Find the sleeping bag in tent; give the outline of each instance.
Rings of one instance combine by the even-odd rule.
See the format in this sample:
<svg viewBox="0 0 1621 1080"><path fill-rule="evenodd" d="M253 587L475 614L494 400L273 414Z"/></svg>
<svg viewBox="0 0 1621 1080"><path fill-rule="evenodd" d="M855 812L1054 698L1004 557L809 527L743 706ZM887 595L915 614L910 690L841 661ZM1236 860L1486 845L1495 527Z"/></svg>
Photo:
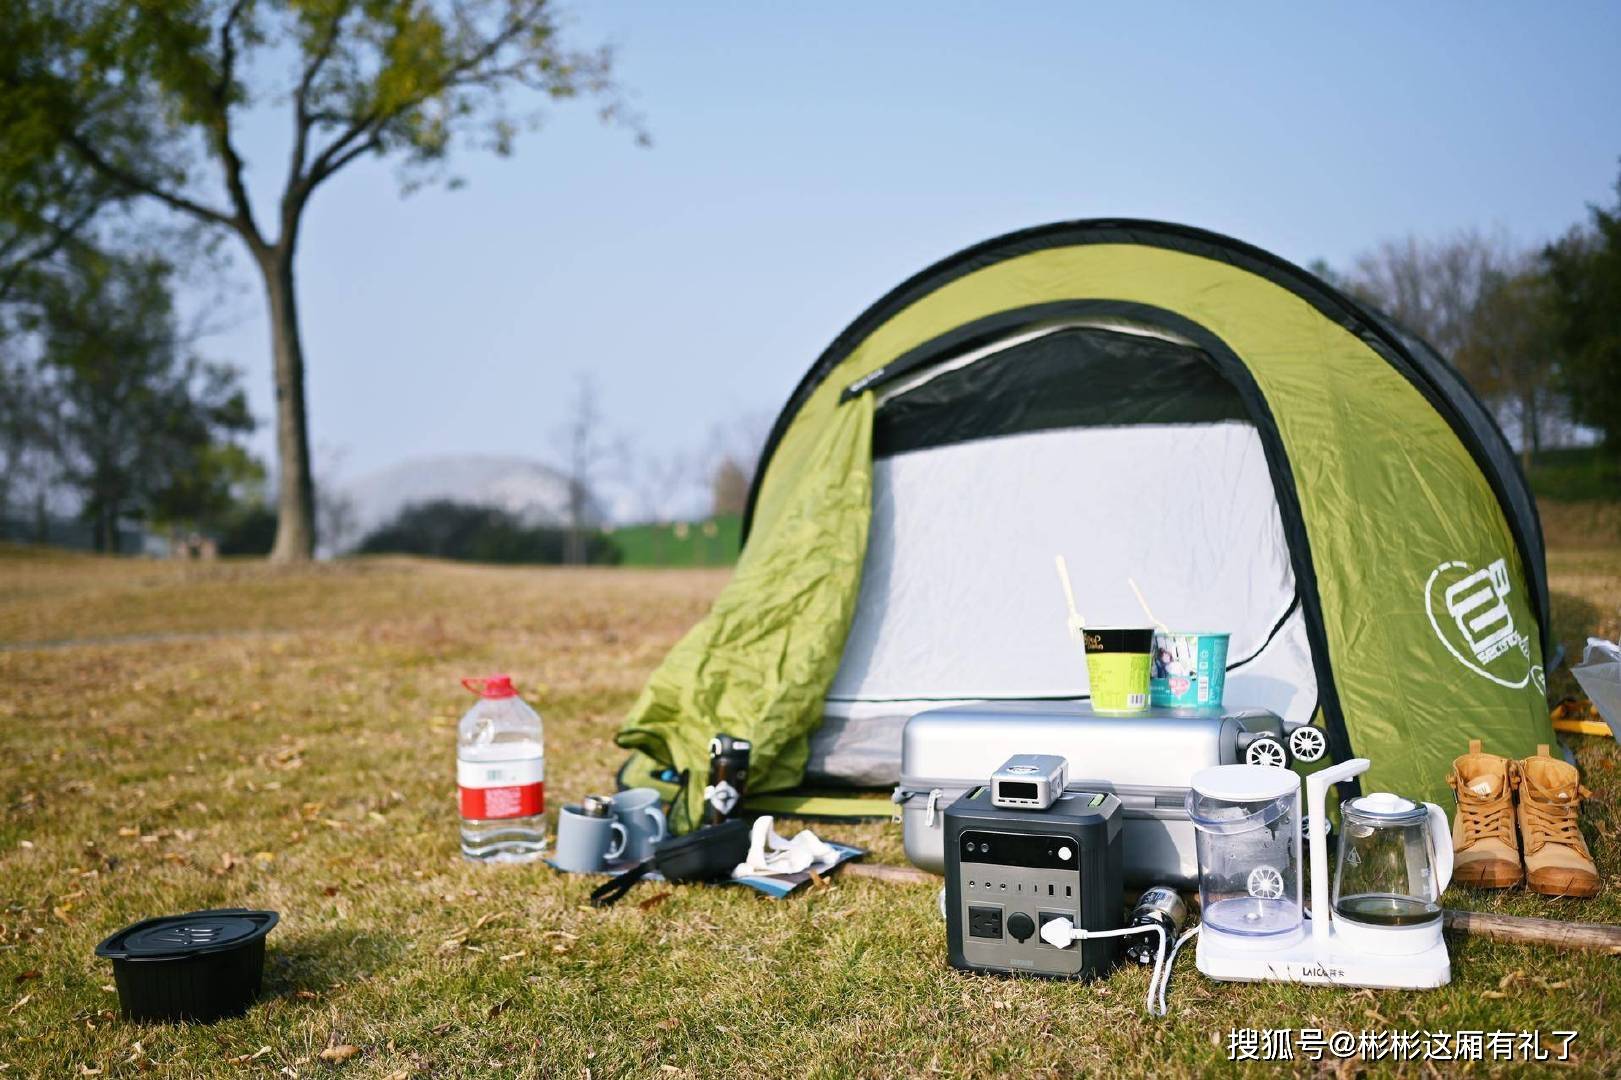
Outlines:
<svg viewBox="0 0 1621 1080"><path fill-rule="evenodd" d="M617 736L634 754L629 776L689 774L674 824L689 828L700 810L709 739L719 731L754 740L751 792L780 791L810 780L871 786L895 782L903 722L921 709L970 700L1086 699L1085 659L1068 635L1052 556L1066 556L1083 613L1097 625L1144 622L1128 578L1172 629L1230 632L1225 704L1268 709L1326 731L1331 759L1370 757L1368 785L1438 801L1450 761L1477 737L1493 752L1518 757L1551 740L1542 670L1549 603L1536 508L1510 445L1458 372L1426 345L1300 268L1233 239L1164 223L1098 219L1032 228L967 249L907 280L857 318L814 363L777 419L755 474L736 573L708 613L655 671ZM987 747L987 771L1015 748Z"/></svg>

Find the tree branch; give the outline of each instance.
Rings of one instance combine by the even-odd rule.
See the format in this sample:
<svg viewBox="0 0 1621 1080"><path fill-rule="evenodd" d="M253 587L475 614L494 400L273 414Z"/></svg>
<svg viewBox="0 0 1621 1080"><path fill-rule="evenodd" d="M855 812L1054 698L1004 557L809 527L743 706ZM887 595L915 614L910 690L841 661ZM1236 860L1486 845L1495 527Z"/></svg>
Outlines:
<svg viewBox="0 0 1621 1080"><path fill-rule="evenodd" d="M154 198L172 208L189 214L207 223L227 227L245 235L243 223L231 215L161 187L155 183L107 160L76 131L69 129L64 134L65 141L84 161L103 176L132 193ZM256 242L263 243L255 237Z"/></svg>
<svg viewBox="0 0 1621 1080"><path fill-rule="evenodd" d="M368 136L358 144L369 147L377 142L377 128L399 114L399 110L391 110L385 113L368 112L353 119L346 130L316 156L306 179L310 190L356 156L349 148L364 135Z"/></svg>
<svg viewBox="0 0 1621 1080"><path fill-rule="evenodd" d="M249 0L235 0L220 28L221 65L219 78L213 89L214 115L209 126L216 153L222 164L227 189L234 207L238 230L256 247L263 246L263 239L253 215L251 203L243 181L244 164L231 139L229 111L236 55L233 33L235 25Z"/></svg>
<svg viewBox="0 0 1621 1080"><path fill-rule="evenodd" d="M49 219L43 223L50 235L31 250L15 258L11 254L23 246L22 237L17 235L0 249L0 293L0 301L4 301L27 270L39 262L50 258L77 238L80 231L94 218L102 207L92 202L64 223Z"/></svg>
<svg viewBox="0 0 1621 1080"><path fill-rule="evenodd" d="M379 149L382 144L380 136L374 133L371 137L350 147L347 151L331 159L322 178L338 171L353 160L368 152Z"/></svg>
<svg viewBox="0 0 1621 1080"><path fill-rule="evenodd" d="M441 76L416 93L385 110L370 110L350 118L348 126L336 139L321 150L312 163L299 194L300 203L323 181L359 156L380 146L382 126L450 89L459 86L481 84L512 73L512 69L502 69L468 78L526 30L545 5L545 0L533 0L528 5L508 16L503 25L480 47L458 62L449 66ZM319 119L337 119L323 114Z"/></svg>
<svg viewBox="0 0 1621 1080"><path fill-rule="evenodd" d="M295 124L294 142L287 181L284 187L284 208L287 197L303 182L308 148L308 137L312 126L319 118L320 114L312 116L308 108L308 97L316 79L335 49L344 17L349 9L345 8L335 14L310 55L293 95Z"/></svg>

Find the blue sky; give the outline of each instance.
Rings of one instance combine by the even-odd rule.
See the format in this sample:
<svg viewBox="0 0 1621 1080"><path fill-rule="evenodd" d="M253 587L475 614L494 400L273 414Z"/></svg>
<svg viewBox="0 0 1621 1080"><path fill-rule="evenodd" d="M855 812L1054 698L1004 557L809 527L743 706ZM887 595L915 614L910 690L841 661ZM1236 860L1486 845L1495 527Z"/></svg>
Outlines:
<svg viewBox="0 0 1621 1080"><path fill-rule="evenodd" d="M578 106L561 108L507 160L468 155L456 162L466 187L400 196L391 166L361 162L320 190L308 214L299 260L313 443L342 453L345 476L428 453L489 452L551 458L575 372L592 372L610 425L648 455L692 450L713 424L774 413L817 353L859 311L902 278L967 244L1013 229L1064 218L1127 215L1170 219L1229 233L1295 260L1343 265L1381 239L1483 226L1527 243L1548 239L1582 217L1586 203L1609 198L1621 155L1621 5L1565 4L867 4L577 3L571 5L575 41L616 43L620 73L655 138L646 151ZM258 292L245 289L228 305L230 328L206 341L205 352L244 369L270 457L272 408L267 339ZM243 137L255 181L276 182L284 160L281 115L255 117Z"/></svg>

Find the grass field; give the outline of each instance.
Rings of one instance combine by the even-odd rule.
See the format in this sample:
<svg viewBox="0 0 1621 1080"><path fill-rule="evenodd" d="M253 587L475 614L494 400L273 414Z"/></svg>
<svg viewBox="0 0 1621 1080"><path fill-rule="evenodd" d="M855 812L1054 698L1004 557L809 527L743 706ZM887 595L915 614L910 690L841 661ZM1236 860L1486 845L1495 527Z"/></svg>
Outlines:
<svg viewBox="0 0 1621 1080"><path fill-rule="evenodd" d="M0 1076L635 1076L1194 1075L1226 1070L1230 1028L1577 1031L1569 1072L1593 1076L1621 1074L1621 962L1611 957L1453 939L1454 984L1427 994L1209 984L1180 961L1167 1020L1144 1016L1145 972L1127 969L1092 985L961 976L947 968L934 888L850 879L777 903L739 889L645 886L608 913L584 906L590 883L536 867L471 867L457 856L452 777L454 722L468 703L459 676L508 669L547 719L551 806L607 786L621 757L610 737L649 670L722 585L725 571L501 569L387 559L282 571L256 563L192 565L51 556L0 549ZM150 914L232 904L279 909L261 1002L245 1016L210 1026L133 1027L116 1020L109 967L91 953L106 932ZM1621 786L1613 742L1581 738L1576 749L1594 797L1584 823L1606 883L1595 902L1449 893L1449 905L1621 924ZM1551 558L1557 633L1571 644L1592 630L1621 635L1621 550L1556 551ZM824 830L903 863L898 827L875 824ZM341 1064L320 1057L336 1045L358 1048ZM1295 1071L1337 1071L1301 1061Z"/></svg>
<svg viewBox="0 0 1621 1080"><path fill-rule="evenodd" d="M1551 547L1566 546L1621 545L1621 456L1594 447L1546 450L1528 471L1528 479L1537 497L1545 537Z"/></svg>
<svg viewBox="0 0 1621 1080"><path fill-rule="evenodd" d="M1592 446L1545 450L1526 472L1533 491L1538 497L1566 502L1589 501L1614 501L1621 492L1621 454Z"/></svg>

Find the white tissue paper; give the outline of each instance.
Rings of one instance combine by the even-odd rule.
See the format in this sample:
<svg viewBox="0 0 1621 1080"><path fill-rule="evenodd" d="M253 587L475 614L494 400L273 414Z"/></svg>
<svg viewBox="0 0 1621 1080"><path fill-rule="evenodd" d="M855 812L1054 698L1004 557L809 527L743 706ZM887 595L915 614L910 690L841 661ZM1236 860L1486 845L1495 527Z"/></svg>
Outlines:
<svg viewBox="0 0 1621 1080"><path fill-rule="evenodd" d="M838 861L838 852L822 841L809 829L802 830L789 841L774 832L774 819L770 816L761 816L752 825L750 849L747 858L734 869L733 878L795 874L811 868L819 872L832 868Z"/></svg>
<svg viewBox="0 0 1621 1080"><path fill-rule="evenodd" d="M1595 705L1600 715L1610 727L1613 737L1621 720L1621 645L1599 638L1588 638L1582 663L1573 667L1572 671L1579 684Z"/></svg>

